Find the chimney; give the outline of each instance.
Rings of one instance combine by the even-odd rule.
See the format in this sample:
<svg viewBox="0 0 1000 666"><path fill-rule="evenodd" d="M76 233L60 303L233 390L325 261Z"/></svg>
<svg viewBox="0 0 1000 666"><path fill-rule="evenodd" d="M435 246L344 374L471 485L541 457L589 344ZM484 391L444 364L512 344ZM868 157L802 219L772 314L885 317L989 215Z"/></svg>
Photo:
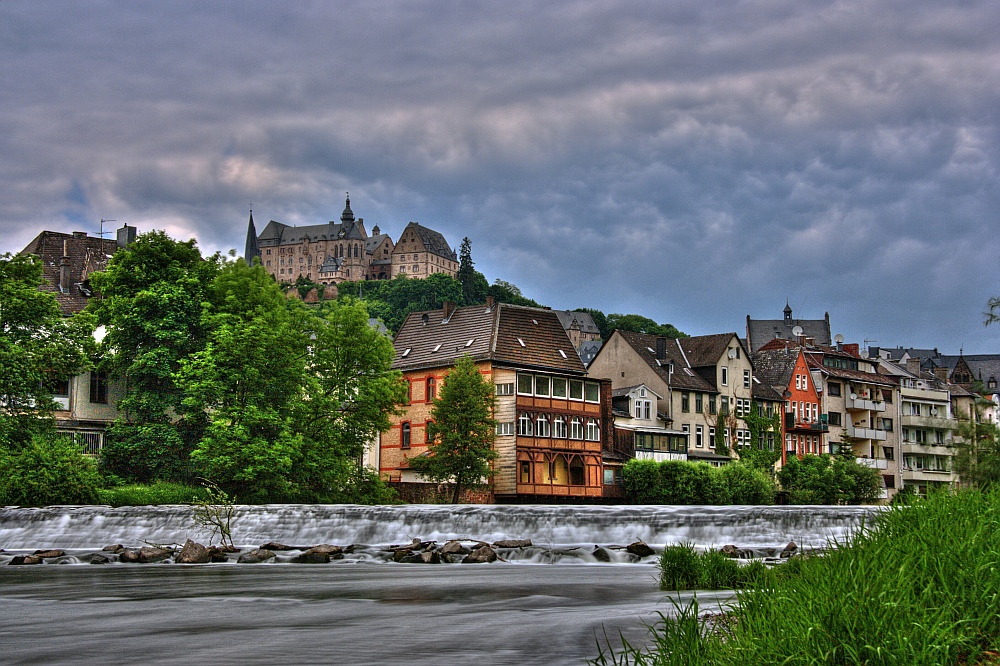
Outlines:
<svg viewBox="0 0 1000 666"><path fill-rule="evenodd" d="M492 296L487 296L486 300L487 310L492 311L496 304L495 298Z"/></svg>
<svg viewBox="0 0 1000 666"><path fill-rule="evenodd" d="M860 345L857 343L852 343L848 344L843 344L843 351L856 357L860 357Z"/></svg>
<svg viewBox="0 0 1000 666"><path fill-rule="evenodd" d="M667 356L666 352L667 342L667 338L664 336L658 336L656 340L656 352L655 350L656 359L660 361L666 360Z"/></svg>
<svg viewBox="0 0 1000 666"><path fill-rule="evenodd" d="M456 303L448 301L443 301L443 324L449 321L456 308Z"/></svg>
<svg viewBox="0 0 1000 666"><path fill-rule="evenodd" d="M909 358L906 362L906 370L910 373L919 376L921 371L921 358Z"/></svg>
<svg viewBox="0 0 1000 666"><path fill-rule="evenodd" d="M122 249L136 240L136 227L131 227L126 224L117 231L117 246Z"/></svg>
<svg viewBox="0 0 1000 666"><path fill-rule="evenodd" d="M83 231L76 231L72 232L72 237L81 239L87 237L87 232Z"/></svg>
<svg viewBox="0 0 1000 666"><path fill-rule="evenodd" d="M59 263L59 291L64 294L69 294L70 270L70 262L68 254L68 239L64 239L63 244L63 253Z"/></svg>
<svg viewBox="0 0 1000 666"><path fill-rule="evenodd" d="M948 367L934 367L934 375L939 379L946 382L948 381Z"/></svg>

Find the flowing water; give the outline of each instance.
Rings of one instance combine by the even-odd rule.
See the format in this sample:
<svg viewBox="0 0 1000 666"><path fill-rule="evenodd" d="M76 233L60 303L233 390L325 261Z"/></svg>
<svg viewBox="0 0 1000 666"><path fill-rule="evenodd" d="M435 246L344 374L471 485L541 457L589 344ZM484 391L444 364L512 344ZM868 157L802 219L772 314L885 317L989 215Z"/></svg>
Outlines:
<svg viewBox="0 0 1000 666"><path fill-rule="evenodd" d="M643 640L643 625L672 610L676 598L658 591L655 557L640 559L614 547L640 540L659 548L666 543L688 542L702 548L732 543L764 555L792 541L815 549L843 539L873 513L873 509L836 507L717 507L421 506L380 507L275 505L237 508L232 532L237 546L255 547L269 540L304 546L322 543L356 546L346 559L323 565L290 564L287 554L276 563L259 565L85 564L108 544L181 543L188 537L205 542L207 535L194 527L188 507L52 507L41 509L0 508L0 601L4 618L0 633L0 663L226 663L447 664L452 662L502 664L580 664L597 654L598 639L606 634L616 642L620 630L633 642ZM391 563L386 544L409 543L412 538L443 542L452 538L478 540L531 539L534 547L497 550L505 562L482 565L420 565ZM68 554L34 566L3 566L15 556L38 548L61 548ZM708 610L731 600L730 593L698 593L699 599ZM608 548L613 563L600 565L592 555L595 543Z"/></svg>

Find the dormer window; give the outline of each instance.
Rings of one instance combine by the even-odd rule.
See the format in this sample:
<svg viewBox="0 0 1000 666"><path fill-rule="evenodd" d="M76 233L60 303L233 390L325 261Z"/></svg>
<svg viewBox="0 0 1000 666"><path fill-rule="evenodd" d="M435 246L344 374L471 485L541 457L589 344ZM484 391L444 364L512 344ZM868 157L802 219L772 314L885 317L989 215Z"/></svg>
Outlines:
<svg viewBox="0 0 1000 666"><path fill-rule="evenodd" d="M406 357L407 357L411 350L411 348L407 348L402 352L401 357L405 358Z"/></svg>
<svg viewBox="0 0 1000 666"><path fill-rule="evenodd" d="M519 337L517 339L521 347L526 347L526 345L523 340Z"/></svg>
<svg viewBox="0 0 1000 666"><path fill-rule="evenodd" d="M559 349L558 352L564 360L568 358L565 352L561 349Z"/></svg>
<svg viewBox="0 0 1000 666"><path fill-rule="evenodd" d="M432 352L438 352L442 345L443 344L439 343L432 348Z"/></svg>
<svg viewBox="0 0 1000 666"><path fill-rule="evenodd" d="M471 338L465 345L466 348L470 347L474 342L475 340L475 338Z"/></svg>

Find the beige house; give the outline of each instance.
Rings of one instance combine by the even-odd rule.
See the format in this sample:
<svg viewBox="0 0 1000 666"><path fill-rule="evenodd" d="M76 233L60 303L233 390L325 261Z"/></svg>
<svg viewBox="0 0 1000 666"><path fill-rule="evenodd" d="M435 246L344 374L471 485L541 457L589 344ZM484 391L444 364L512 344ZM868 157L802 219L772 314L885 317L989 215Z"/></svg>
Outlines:
<svg viewBox="0 0 1000 666"><path fill-rule="evenodd" d="M390 252L391 262L391 278L403 275L412 278L423 278L436 273L444 273L452 277L457 275L459 265L457 255L440 233L411 221L404 230L395 246Z"/></svg>

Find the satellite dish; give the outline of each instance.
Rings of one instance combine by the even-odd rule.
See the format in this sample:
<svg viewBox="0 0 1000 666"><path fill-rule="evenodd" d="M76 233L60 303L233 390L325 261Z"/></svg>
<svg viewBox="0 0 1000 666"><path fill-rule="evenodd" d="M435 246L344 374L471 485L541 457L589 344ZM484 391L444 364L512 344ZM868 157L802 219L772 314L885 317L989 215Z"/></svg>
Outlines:
<svg viewBox="0 0 1000 666"><path fill-rule="evenodd" d="M842 344L843 343L845 338L842 334L838 334L834 337L834 341L838 344Z"/></svg>
<svg viewBox="0 0 1000 666"><path fill-rule="evenodd" d="M736 350L737 349L733 348L728 351L728 358L731 359L735 359L736 357Z"/></svg>
<svg viewBox="0 0 1000 666"><path fill-rule="evenodd" d="M801 337L803 334L803 328L800 326L795 326L792 330L792 335L795 337Z"/></svg>

